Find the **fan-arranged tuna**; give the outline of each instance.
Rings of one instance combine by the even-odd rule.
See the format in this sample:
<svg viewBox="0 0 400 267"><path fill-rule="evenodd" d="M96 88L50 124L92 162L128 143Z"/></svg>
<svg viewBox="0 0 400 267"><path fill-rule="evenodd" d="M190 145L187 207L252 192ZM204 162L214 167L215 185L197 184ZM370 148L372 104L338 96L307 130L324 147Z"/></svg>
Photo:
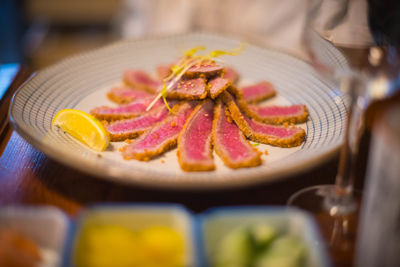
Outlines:
<svg viewBox="0 0 400 267"><path fill-rule="evenodd" d="M96 107L90 113L103 122L113 141L132 140L121 149L123 158L148 161L176 147L178 161L183 171L211 171L216 168L213 152L230 168L256 167L262 163L261 154L249 141L285 148L298 146L305 140L305 130L292 124L307 122L308 111L305 105L299 104L289 106L259 105L260 102L273 97L278 93L270 82L260 81L256 84L244 87L237 87L239 75L233 68L224 66L216 57L223 55L234 55L238 52L212 51L209 56L197 56L193 55L201 48L196 48L187 52L184 57L171 64L157 66L157 79L140 70L126 70L123 76L124 86L114 87L107 93L107 97L119 106L113 107Z"/></svg>

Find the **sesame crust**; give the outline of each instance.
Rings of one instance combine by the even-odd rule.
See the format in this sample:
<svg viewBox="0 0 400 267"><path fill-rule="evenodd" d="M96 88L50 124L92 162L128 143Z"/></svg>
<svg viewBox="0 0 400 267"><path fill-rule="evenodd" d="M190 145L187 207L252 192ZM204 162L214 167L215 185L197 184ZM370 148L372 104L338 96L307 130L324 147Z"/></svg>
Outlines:
<svg viewBox="0 0 400 267"><path fill-rule="evenodd" d="M256 152L254 156L244 161L235 162L231 161L230 157L226 155L223 148L219 144L217 140L217 130L219 120L221 115L221 111L224 112L223 104L221 100L218 99L216 105L214 109L214 115L212 135L213 139L214 149L218 156L221 158L225 165L233 169L248 167L253 167L258 166L262 163L261 154L258 150L251 146L251 145L245 138L241 133L242 141L248 145L254 152Z"/></svg>
<svg viewBox="0 0 400 267"><path fill-rule="evenodd" d="M157 88L155 88L151 86L140 83L133 83L124 77L123 78L123 83L127 86L138 90L142 90L153 94L157 93Z"/></svg>
<svg viewBox="0 0 400 267"><path fill-rule="evenodd" d="M140 131L125 133L115 134L111 134L110 132L110 141L116 142L117 141L125 141L127 139L132 139L136 138L148 130L140 130Z"/></svg>
<svg viewBox="0 0 400 267"><path fill-rule="evenodd" d="M104 114L100 113L97 111L103 108L109 108L111 107L103 106L94 109L90 111L90 114L100 120L103 120L111 122L113 121L125 119L134 118L138 116L143 114L145 112L129 113L124 113Z"/></svg>
<svg viewBox="0 0 400 267"><path fill-rule="evenodd" d="M142 153L131 153L133 154L128 156L124 154L124 152L130 145L126 146L121 149L121 152L123 152L123 158L127 160L132 159L134 159L142 161L147 161L159 155L176 147L177 145L177 140L179 133L172 137L171 137L160 145L162 145L155 150L149 150L145 149ZM168 123L172 123L175 116L171 115L173 116L169 116L160 122L155 125L152 129L157 129L162 125ZM146 134L150 134L152 132L151 130L146 132ZM132 144L134 144L141 140L135 140L137 141ZM182 104L178 107L181 107L185 104Z"/></svg>
<svg viewBox="0 0 400 267"><path fill-rule="evenodd" d="M165 142L162 146L155 150L150 151L146 150L142 153L136 153L131 156L127 156L123 154L123 157L125 160L134 159L141 161L148 161L153 158L159 155L176 147L177 143L177 137L173 137L172 139ZM124 152L129 145L124 147L121 150L121 152Z"/></svg>
<svg viewBox="0 0 400 267"><path fill-rule="evenodd" d="M200 95L194 95L189 93L185 93L173 90L170 90L168 93L168 98L173 99L193 100L201 100L206 98L207 96L207 87L204 79L202 79L203 84L202 84L204 87L204 92Z"/></svg>
<svg viewBox="0 0 400 267"><path fill-rule="evenodd" d="M248 108L249 109L244 109L245 113L249 114L249 116L260 122L278 125L287 123L290 124L298 124L306 122L308 118L309 112L306 106L305 105L301 105L302 110L296 115L288 116L274 116L264 117L259 115L255 112Z"/></svg>
<svg viewBox="0 0 400 267"><path fill-rule="evenodd" d="M111 101L117 104L127 104L133 101L135 98L134 96L128 97L126 97L118 96L111 92L108 92L107 94L107 98Z"/></svg>
<svg viewBox="0 0 400 267"><path fill-rule="evenodd" d="M183 77L186 78L192 79L195 78L203 78L210 79L210 78L223 75L225 72L223 68L212 71L204 72L191 71L189 70L184 73Z"/></svg>
<svg viewBox="0 0 400 267"><path fill-rule="evenodd" d="M215 99L217 97L228 88L231 84L231 82L229 81L224 85L226 86L221 87L217 92L211 93L209 89L210 89L211 85L209 83L207 86L207 91L209 96L213 99Z"/></svg>
<svg viewBox="0 0 400 267"><path fill-rule="evenodd" d="M304 141L305 137L305 131L300 128L296 128L300 130L290 137L284 138L275 137L270 135L255 132L250 126L234 101L232 96L225 92L221 96L222 100L228 108L230 112L232 118L246 137L255 142L281 147L288 148L298 146Z"/></svg>
<svg viewBox="0 0 400 267"><path fill-rule="evenodd" d="M148 127L143 127L136 129L134 129L130 131L118 133L111 133L106 127L114 122L123 122L126 120L120 120L109 122L105 120L100 121L102 122L106 129L109 133L110 137L110 141L123 141L127 139L132 139L136 138L153 127L157 124L163 120L160 120L152 125L146 126ZM153 110L143 116L149 115L152 116L152 113L157 113L162 111L162 109L165 109L165 106L161 106ZM141 116L136 117L137 118Z"/></svg>
<svg viewBox="0 0 400 267"><path fill-rule="evenodd" d="M306 106L301 104L302 108L302 112L300 112L296 115L286 116L272 116L264 117L259 115L251 109L246 101L242 98L235 98L237 99L237 103L240 108L245 114L251 118L253 118L257 121L265 123L270 124L278 125L286 123L291 124L297 124L306 122L308 118L309 112Z"/></svg>

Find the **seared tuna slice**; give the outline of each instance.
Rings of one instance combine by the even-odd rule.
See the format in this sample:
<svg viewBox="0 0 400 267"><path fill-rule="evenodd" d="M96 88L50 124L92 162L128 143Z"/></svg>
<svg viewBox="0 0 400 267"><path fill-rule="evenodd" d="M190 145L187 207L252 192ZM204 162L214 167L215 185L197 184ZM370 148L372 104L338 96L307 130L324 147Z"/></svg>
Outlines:
<svg viewBox="0 0 400 267"><path fill-rule="evenodd" d="M171 71L171 64L169 65L161 65L157 66L156 70L158 79L162 81L162 80L170 75Z"/></svg>
<svg viewBox="0 0 400 267"><path fill-rule="evenodd" d="M261 157L260 152L251 145L246 139L236 124L228 118L227 114L228 112L225 108L222 102L219 99L214 109L213 132L213 140L214 148L217 154L228 167L235 169L237 168L257 166L261 164Z"/></svg>
<svg viewBox="0 0 400 267"><path fill-rule="evenodd" d="M136 100L128 104L117 107L113 107L103 106L92 109L90 112L92 115L101 120L111 121L123 119L136 117L144 113L148 105L153 101L154 97L150 96L145 98ZM163 102L160 98L153 107L163 105Z"/></svg>
<svg viewBox="0 0 400 267"><path fill-rule="evenodd" d="M213 99L214 99L220 94L224 91L230 86L230 82L228 79L219 77L216 77L208 82L208 90L209 96Z"/></svg>
<svg viewBox="0 0 400 267"><path fill-rule="evenodd" d="M301 104L300 105L282 106L265 106L249 105L245 99L242 91L233 86L228 87L228 91L236 97L236 101L242 112L248 116L258 121L270 124L297 123L302 123L307 121L308 115L308 110L306 106Z"/></svg>
<svg viewBox="0 0 400 267"><path fill-rule="evenodd" d="M290 147L299 146L304 140L305 136L305 132L302 128L296 127L288 127L266 124L252 120L242 113L236 104L234 98L227 92L223 92L222 98L224 102L228 107L230 114L232 118L246 137L255 142L281 147Z"/></svg>
<svg viewBox="0 0 400 267"><path fill-rule="evenodd" d="M205 80L201 78L196 78L198 79L181 80L175 84L173 88L171 88L168 92L168 98L177 99L184 99L189 100L200 99L204 99L207 95Z"/></svg>
<svg viewBox="0 0 400 267"><path fill-rule="evenodd" d="M150 130L141 135L139 138L132 143L126 146L122 150L122 154L125 159L134 159L146 161L163 153L168 150L173 148L176 146L178 134L182 129L187 119L193 111L196 102L187 102L174 108L174 113L170 115Z"/></svg>
<svg viewBox="0 0 400 267"><path fill-rule="evenodd" d="M122 141L128 139L136 138L137 137L168 116L169 111L165 106L161 106L157 108L140 116L134 118L105 123L105 128L110 134L110 141Z"/></svg>
<svg viewBox="0 0 400 267"><path fill-rule="evenodd" d="M239 78L239 74L231 67L225 67L225 73L224 78L228 79L229 81L230 79L231 84L236 84Z"/></svg>
<svg viewBox="0 0 400 267"><path fill-rule="evenodd" d="M178 150L177 154L179 163L181 167L184 171L207 171L215 169L212 153L212 133L213 111L214 106L213 101L208 99L200 105L199 104L186 122L183 129L180 133L178 139Z"/></svg>
<svg viewBox="0 0 400 267"><path fill-rule="evenodd" d="M150 96L151 96L151 94L147 92L141 90L137 90L129 87L124 86L120 86L118 87L114 87L107 93L107 97L112 101L118 104L126 104L132 102L133 100L140 99Z"/></svg>
<svg viewBox="0 0 400 267"><path fill-rule="evenodd" d="M301 123L306 122L309 114L307 107L301 104L300 105L282 106L263 106L249 105L247 109L244 110L248 115L256 120L261 122L273 124L294 123Z"/></svg>
<svg viewBox="0 0 400 267"><path fill-rule="evenodd" d="M138 70L128 70L124 72L123 77L124 82L131 87L135 89L137 89L147 91L151 93L156 93L161 85L161 83L160 82L155 80L146 73L142 71Z"/></svg>
<svg viewBox="0 0 400 267"><path fill-rule="evenodd" d="M201 63L196 64L191 67L185 72L184 77L191 78L195 78L199 77L206 78L210 78L221 74L224 73L224 67L221 65L215 62L216 61L206 60L208 61L204 61Z"/></svg>
<svg viewBox="0 0 400 267"><path fill-rule="evenodd" d="M249 103L256 103L261 101L272 97L276 95L276 92L273 85L268 82L264 81L250 86L243 87L241 90L243 94L244 100Z"/></svg>

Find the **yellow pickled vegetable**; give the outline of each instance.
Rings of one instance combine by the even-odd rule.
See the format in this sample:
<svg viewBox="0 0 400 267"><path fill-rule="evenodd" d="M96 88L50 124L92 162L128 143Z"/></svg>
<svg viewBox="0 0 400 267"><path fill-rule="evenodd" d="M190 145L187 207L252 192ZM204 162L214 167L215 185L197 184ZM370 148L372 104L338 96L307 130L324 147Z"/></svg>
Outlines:
<svg viewBox="0 0 400 267"><path fill-rule="evenodd" d="M76 263L77 267L133 267L137 266L144 267L177 267L184 266L184 242L182 236L172 228L163 226L153 226L137 232L134 232L122 226L110 225L103 225L99 226L92 226L85 228L78 242L76 250Z"/></svg>

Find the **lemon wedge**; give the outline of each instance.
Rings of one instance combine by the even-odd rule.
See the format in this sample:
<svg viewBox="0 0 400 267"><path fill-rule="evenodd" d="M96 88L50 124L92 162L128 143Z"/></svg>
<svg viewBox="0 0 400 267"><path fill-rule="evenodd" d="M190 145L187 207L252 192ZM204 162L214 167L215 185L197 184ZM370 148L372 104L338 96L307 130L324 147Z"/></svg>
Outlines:
<svg viewBox="0 0 400 267"><path fill-rule="evenodd" d="M85 144L91 148L97 151L104 151L107 147L109 143L110 139L109 134L104 127L100 121L91 115L85 112L79 110L69 109L62 109L53 117L52 124L59 127L66 132L81 142Z"/></svg>

